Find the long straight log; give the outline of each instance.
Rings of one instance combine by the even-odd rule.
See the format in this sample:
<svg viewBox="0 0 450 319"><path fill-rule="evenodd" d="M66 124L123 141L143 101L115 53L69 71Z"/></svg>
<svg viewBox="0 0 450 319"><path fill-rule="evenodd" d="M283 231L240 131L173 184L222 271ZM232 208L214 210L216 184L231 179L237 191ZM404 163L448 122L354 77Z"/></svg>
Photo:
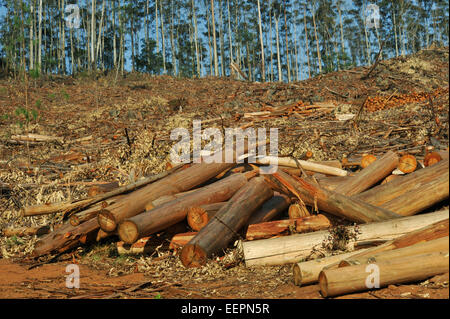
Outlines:
<svg viewBox="0 0 450 319"><path fill-rule="evenodd" d="M298 160L298 164L305 170L307 170L319 173L336 176L347 176L348 172L342 169L330 166L303 160ZM269 156L265 156L267 157L260 158L255 161L259 164L266 164L277 163L278 165L290 167L294 168L298 168L297 161L291 158L283 157L276 158Z"/></svg>
<svg viewBox="0 0 450 319"><path fill-rule="evenodd" d="M202 229L215 215L227 202L220 202L218 203L207 204L205 205L193 206L188 209L187 216L187 220L188 224L194 231L198 231Z"/></svg>
<svg viewBox="0 0 450 319"><path fill-rule="evenodd" d="M387 202L407 193L416 188L420 188L431 181L435 180L442 175L448 173L449 169L449 160L443 160L436 164L416 171L414 172L393 180L388 183L376 186L360 194L353 196L353 198L361 200L365 202L376 206L380 206Z"/></svg>
<svg viewBox="0 0 450 319"><path fill-rule="evenodd" d="M276 236L284 236L293 233L304 233L316 231L331 227L331 221L323 215L319 214L317 215L308 216L295 219L279 220L249 225L246 235L246 240L253 240L270 238Z"/></svg>
<svg viewBox="0 0 450 319"><path fill-rule="evenodd" d="M218 175L219 173L236 165L236 151L233 151L231 162L226 161L226 154L225 150L222 154L222 163L201 163L195 164L185 169L176 172L163 179L146 186L130 194L126 198L102 211L98 216L98 221L101 228L105 231L114 231L119 223L124 220L137 215L145 211L146 204L164 195L170 195L187 191L201 184ZM248 142L244 147L243 152L248 152Z"/></svg>
<svg viewBox="0 0 450 319"><path fill-rule="evenodd" d="M356 258L368 258L379 253L386 251L402 248L408 247L416 244L449 236L449 218L425 226L413 231L407 233L401 236L376 247L370 248L365 251L362 251L352 257ZM338 268L339 262L334 265L329 265L330 268ZM448 212L448 210L444 210L440 212Z"/></svg>
<svg viewBox="0 0 450 319"><path fill-rule="evenodd" d="M165 177L181 168L179 167L174 167L173 169L147 177L134 183L117 188L109 192L102 194L100 194L94 197L83 200L65 203L56 203L39 205L27 207L22 209L22 213L24 216L28 216L57 213L63 211L66 213L75 210L81 210L112 197L131 191L149 184L154 182Z"/></svg>
<svg viewBox="0 0 450 319"><path fill-rule="evenodd" d="M442 252L437 252L392 259L380 261L374 264L376 268L367 268L371 265L360 265L324 270L319 274L319 285L321 293L324 297L329 297L367 290L376 288L368 285L368 281L372 286L374 283L369 276L379 274L378 278L374 280L379 288L394 284L400 284L420 281L449 271L449 250Z"/></svg>
<svg viewBox="0 0 450 319"><path fill-rule="evenodd" d="M322 243L327 240L330 234L329 231L324 230L311 233L293 235L254 241L242 242L242 247L246 264L247 266L268 265L279 265L291 263L296 263L310 255L314 247L321 247ZM392 240L405 234L423 227L449 218L449 210L406 217L380 222L358 225L359 233L356 241L349 242L348 246L348 250L353 250L353 247L360 242L375 240ZM349 230L354 229L349 226Z"/></svg>
<svg viewBox="0 0 450 319"><path fill-rule="evenodd" d="M253 172L234 174L222 180L201 188L196 191L186 195L168 203L158 206L151 210L128 219L121 222L118 231L119 237L126 243L134 243L138 238L147 236L151 234L164 229L185 219L189 208L197 205L208 204L226 201L230 198L241 188L247 183L248 178L253 177ZM109 215L104 215L101 220L109 219Z"/></svg>
<svg viewBox="0 0 450 319"><path fill-rule="evenodd" d="M288 208L292 200L287 196L283 194L276 193L274 196L267 201L255 212L251 216L247 224L255 224L269 221L280 215L284 211Z"/></svg>
<svg viewBox="0 0 450 319"><path fill-rule="evenodd" d="M345 181L336 187L336 192L347 196L351 196L362 192L368 189L380 181L387 176L397 167L399 160L398 156L393 152L389 151L370 165L362 170L355 174L354 178Z"/></svg>
<svg viewBox="0 0 450 319"><path fill-rule="evenodd" d="M360 257L355 258L354 256L344 259L339 263L339 267L346 267L356 265L360 265L379 262L396 258L404 257L421 254L444 251L449 251L449 236L444 237L406 247L388 251L384 251L376 254L369 257Z"/></svg>
<svg viewBox="0 0 450 319"><path fill-rule="evenodd" d="M440 202L449 197L449 172L448 170L435 179L427 183L415 188L410 191L391 200L379 206L383 208L404 216L410 216L418 213Z"/></svg>
<svg viewBox="0 0 450 319"><path fill-rule="evenodd" d="M345 259L361 259L370 260L371 257L383 252L406 247L417 244L421 244L431 240L441 239L447 237L447 241L448 243L449 229L449 219L444 220L408 233L379 246L371 248L357 250L343 254L336 255L298 263L293 266L294 283L297 285L304 285L316 283L318 280L320 271L327 269L337 268Z"/></svg>
<svg viewBox="0 0 450 319"><path fill-rule="evenodd" d="M200 232L182 249L180 257L182 264L186 267L199 267L206 263L207 258L227 247L231 240L236 237L237 233L242 227L246 225L252 213L256 211L263 203L273 196L273 192L262 177L256 177L239 190L228 202Z"/></svg>
<svg viewBox="0 0 450 319"><path fill-rule="evenodd" d="M338 263L346 258L348 258L365 251L369 249L366 248L336 255L329 256L317 259L301 262L294 264L293 269L294 284L298 286L306 285L316 283L318 280L320 272L326 267L333 264Z"/></svg>
<svg viewBox="0 0 450 319"><path fill-rule="evenodd" d="M377 207L335 192L329 191L319 186L300 178L295 178L283 172L279 171L271 175L265 175L266 180L270 183L272 187L281 192L293 194L300 197L305 203L313 207L317 207L325 212L356 222L370 222L386 220L399 217L401 216L382 208Z"/></svg>

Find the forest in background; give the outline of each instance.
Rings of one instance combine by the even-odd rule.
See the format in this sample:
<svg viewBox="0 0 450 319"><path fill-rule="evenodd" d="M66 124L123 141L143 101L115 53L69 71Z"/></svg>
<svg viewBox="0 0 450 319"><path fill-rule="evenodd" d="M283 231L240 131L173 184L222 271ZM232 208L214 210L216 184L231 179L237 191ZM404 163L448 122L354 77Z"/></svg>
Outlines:
<svg viewBox="0 0 450 319"><path fill-rule="evenodd" d="M435 0L431 1L415 0L344 1L242 0L81 0L0 0L0 56L2 69L9 75L18 76L24 72L35 78L45 74L75 75L91 71L144 72L157 75L166 74L181 77L228 76L238 68L246 73L250 81L299 81L320 74L373 63L381 47L383 59L409 54L431 45L448 46L449 1ZM76 11L66 9L72 3L79 8L80 27L70 27L68 17ZM368 25L371 4L379 7L380 27Z"/></svg>

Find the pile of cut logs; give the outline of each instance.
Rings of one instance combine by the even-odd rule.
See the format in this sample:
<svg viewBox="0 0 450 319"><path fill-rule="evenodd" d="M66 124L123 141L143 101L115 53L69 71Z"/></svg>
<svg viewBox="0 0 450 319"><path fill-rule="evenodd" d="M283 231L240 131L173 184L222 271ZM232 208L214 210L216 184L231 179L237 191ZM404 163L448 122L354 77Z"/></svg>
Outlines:
<svg viewBox="0 0 450 319"><path fill-rule="evenodd" d="M261 166L270 163L271 157L261 158L255 164L217 163L201 163L178 165L165 172L138 181L130 185L102 190L101 184L91 198L69 203L43 205L24 208L25 216L63 211L67 222L42 237L35 246L34 257L65 252L79 245L97 241L112 235L120 237L117 247L119 253L147 253L157 239L156 235L162 231L171 235L170 248L176 250L183 265L187 267L198 267L203 265L213 256L220 254L238 239L247 266L293 264L294 281L298 286L318 282L323 296L333 296L371 288L366 284L368 263L377 265L380 273L379 286L420 280L438 274L448 272L449 209L430 213L436 205L445 206L449 195L449 166L448 151L432 152L421 162L411 155L402 155L389 151L381 156L368 156L355 163L335 161L317 162L278 157L278 170L272 174L262 174ZM336 227L353 229L357 223L358 233L356 238L345 243L347 251L340 254L306 261L330 236L330 230ZM351 170L346 168L353 166L358 168Z"/></svg>

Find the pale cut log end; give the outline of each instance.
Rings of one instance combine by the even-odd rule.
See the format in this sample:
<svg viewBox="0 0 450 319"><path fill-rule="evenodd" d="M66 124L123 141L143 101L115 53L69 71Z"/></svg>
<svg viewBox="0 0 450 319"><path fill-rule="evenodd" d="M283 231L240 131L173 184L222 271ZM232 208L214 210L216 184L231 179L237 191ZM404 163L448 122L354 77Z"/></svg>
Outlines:
<svg viewBox="0 0 450 319"><path fill-rule="evenodd" d="M297 286L301 286L302 280L301 270L299 265L298 264L294 264L293 269L294 284Z"/></svg>
<svg viewBox="0 0 450 319"><path fill-rule="evenodd" d="M98 214L97 216L98 224L99 224L101 229L107 232L111 232L115 230L117 228L117 224L114 216L110 211L106 209L102 209Z"/></svg>
<svg viewBox="0 0 450 319"><path fill-rule="evenodd" d="M319 285L320 291L323 297L327 297L329 296L328 289L328 281L326 275L327 274L323 271L321 271L319 275Z"/></svg>
<svg viewBox="0 0 450 319"><path fill-rule="evenodd" d="M195 231L200 231L209 221L209 217L207 213L203 208L199 207L192 207L188 209L187 217L187 221L189 226Z"/></svg>
<svg viewBox="0 0 450 319"><path fill-rule="evenodd" d="M118 234L121 240L126 243L128 244L132 244L136 242L139 238L139 231L137 226L133 221L127 220L119 224L118 229Z"/></svg>
<svg viewBox="0 0 450 319"><path fill-rule="evenodd" d="M187 244L182 248L180 256L180 259L183 265L187 268L191 268L204 266L206 263L207 259L206 252L199 246L195 244Z"/></svg>

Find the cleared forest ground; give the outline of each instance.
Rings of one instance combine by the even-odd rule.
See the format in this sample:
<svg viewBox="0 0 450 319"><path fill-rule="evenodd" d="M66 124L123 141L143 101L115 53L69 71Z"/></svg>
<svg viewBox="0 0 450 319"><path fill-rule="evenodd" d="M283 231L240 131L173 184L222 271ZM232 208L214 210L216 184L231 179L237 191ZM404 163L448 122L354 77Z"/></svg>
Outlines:
<svg viewBox="0 0 450 319"><path fill-rule="evenodd" d="M21 81L0 80L0 206L0 229L49 225L53 227L63 221L63 213L23 218L20 210L27 206L86 198L90 186L97 183L115 182L124 185L145 176L166 170L171 146L170 131L183 126L192 132L192 120L201 119L205 127L249 127L278 128L279 142L279 155L299 158L309 150L314 160L352 159L366 153L381 154L389 150L413 154L423 159L425 146L430 145L443 149L449 146L449 121L448 48L421 50L412 56L381 61L368 77L369 68L362 67L321 75L305 81L290 83L252 83L223 78L181 79L165 76L154 77L140 74L129 74L115 81L115 76L41 79L30 80L27 88ZM116 250L116 235L91 245L82 246L54 258L49 257L38 266L28 258L38 240L38 236L0 237L0 298L153 298L158 295L167 298L321 298L317 285L298 287L293 285L291 266L246 268L235 249L231 247L223 258L210 260L204 268L186 269L168 247L170 235L162 231L158 236L162 243L145 256L118 256ZM447 274L413 285L394 286L366 293L349 295L340 298L449 298L448 278ZM81 289L72 290L65 287L65 268L68 263L78 263L81 267ZM29 133L58 138L44 142L23 142L14 137ZM130 291L125 290L145 281L152 284ZM352 120L341 120L348 114L358 115ZM253 112L268 112L259 116Z"/></svg>

